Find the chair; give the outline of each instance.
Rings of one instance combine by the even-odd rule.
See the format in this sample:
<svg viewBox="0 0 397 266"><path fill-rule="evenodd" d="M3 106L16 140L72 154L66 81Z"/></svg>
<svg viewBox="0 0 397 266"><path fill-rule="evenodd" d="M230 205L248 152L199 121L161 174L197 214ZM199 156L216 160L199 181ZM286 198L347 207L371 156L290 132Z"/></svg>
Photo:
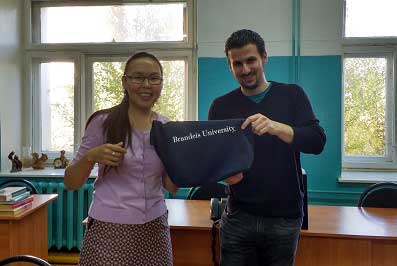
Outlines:
<svg viewBox="0 0 397 266"><path fill-rule="evenodd" d="M397 208L397 183L389 182L380 182L382 183L373 184L363 191L358 202L358 207L368 207L391 208Z"/></svg>
<svg viewBox="0 0 397 266"><path fill-rule="evenodd" d="M51 266L51 264L50 264L46 261L37 257L29 255L19 255L11 257L1 260L0 262L0 266L9 265L10 263L17 262L29 262L39 266Z"/></svg>
<svg viewBox="0 0 397 266"><path fill-rule="evenodd" d="M0 184L0 188L5 187L12 185L22 185L26 187L31 193L32 194L39 194L38 189L29 181L25 179L15 178L17 179L9 179L5 181Z"/></svg>
<svg viewBox="0 0 397 266"><path fill-rule="evenodd" d="M212 198L225 198L227 197L226 190L226 185L225 185L221 183L210 183L210 184L203 186L196 187L192 187L189 191L187 198L189 200L209 200Z"/></svg>

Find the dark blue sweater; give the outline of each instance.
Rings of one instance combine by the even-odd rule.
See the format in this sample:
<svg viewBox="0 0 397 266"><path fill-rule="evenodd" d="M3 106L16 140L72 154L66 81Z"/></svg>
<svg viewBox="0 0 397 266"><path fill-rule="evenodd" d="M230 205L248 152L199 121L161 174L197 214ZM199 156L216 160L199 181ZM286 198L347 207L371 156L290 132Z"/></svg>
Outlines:
<svg viewBox="0 0 397 266"><path fill-rule="evenodd" d="M302 215L303 190L300 157L300 152L318 154L322 152L326 139L325 134L314 114L308 98L301 87L293 84L285 84L272 81L270 90L261 102L255 103L242 94L240 87L214 100L209 111L209 120L240 118L246 118L257 113L261 113L272 120L289 125L293 128L294 138L292 144L287 144L277 137L266 134L261 136L255 135L254 140L254 161L250 170L244 173L244 178L240 183L229 186L229 203L231 208L240 208L245 211L256 215L274 217L298 217Z"/></svg>

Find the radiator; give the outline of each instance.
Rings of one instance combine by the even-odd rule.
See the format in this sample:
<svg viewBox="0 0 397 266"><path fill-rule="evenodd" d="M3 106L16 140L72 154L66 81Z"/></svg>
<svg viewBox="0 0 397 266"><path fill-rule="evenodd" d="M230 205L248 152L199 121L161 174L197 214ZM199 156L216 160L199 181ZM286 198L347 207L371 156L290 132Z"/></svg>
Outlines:
<svg viewBox="0 0 397 266"><path fill-rule="evenodd" d="M40 193L45 194L58 194L57 200L50 202L48 206L48 247L53 248L58 250L65 249L69 250L76 249L80 250L84 232L84 228L81 222L87 217L88 209L92 201L93 187L93 183L94 179L88 179L86 184L81 189L74 191L69 191L64 188L63 178L25 178L34 184ZM185 199L189 189L181 188L175 196L165 191L165 198L172 198ZM10 178L0 178L1 182Z"/></svg>
<svg viewBox="0 0 397 266"><path fill-rule="evenodd" d="M81 247L84 230L82 222L87 216L88 209L92 200L93 184L91 183L86 184L78 190L74 191L70 191L66 190L62 181L60 182L34 182L42 194L58 194L57 200L49 203L48 210L48 247L53 248L54 247L59 250L65 248L69 250L76 248L80 250Z"/></svg>

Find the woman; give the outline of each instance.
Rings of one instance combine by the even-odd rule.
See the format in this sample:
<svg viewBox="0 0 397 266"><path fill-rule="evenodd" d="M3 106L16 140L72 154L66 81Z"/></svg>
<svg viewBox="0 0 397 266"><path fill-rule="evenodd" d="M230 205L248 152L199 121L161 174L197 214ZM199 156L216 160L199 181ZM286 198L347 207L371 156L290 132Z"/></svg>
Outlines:
<svg viewBox="0 0 397 266"><path fill-rule="evenodd" d="M134 55L126 62L122 83L124 91L124 97L121 103L109 109L102 110L95 113L90 117L87 123L84 137L76 156L71 164L65 171L65 186L69 189L78 189L85 183L95 163L99 164L98 178L95 182L95 189L89 213L88 227L84 237L79 265L172 265L172 252L169 228L167 220L167 211L162 190L163 186L172 193L176 192L177 188L166 175L164 168L153 147L149 142L149 136L151 125L154 119L165 123L165 117L152 111L152 107L159 97L162 89L163 73L162 67L158 59L150 54L142 52Z"/></svg>

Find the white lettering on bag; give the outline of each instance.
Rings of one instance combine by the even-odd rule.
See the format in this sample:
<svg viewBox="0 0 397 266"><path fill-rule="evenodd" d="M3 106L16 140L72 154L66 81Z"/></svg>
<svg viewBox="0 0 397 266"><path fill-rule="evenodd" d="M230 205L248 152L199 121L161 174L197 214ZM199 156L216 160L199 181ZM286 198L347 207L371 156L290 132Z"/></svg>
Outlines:
<svg viewBox="0 0 397 266"><path fill-rule="evenodd" d="M184 142L185 141L197 139L204 137L207 137L222 134L228 133L232 133L236 132L236 131L235 127L227 126L226 127L219 129L206 129L201 131L201 133L197 132L192 133L191 131L189 134L190 135L182 136L172 136L172 139L174 143Z"/></svg>

